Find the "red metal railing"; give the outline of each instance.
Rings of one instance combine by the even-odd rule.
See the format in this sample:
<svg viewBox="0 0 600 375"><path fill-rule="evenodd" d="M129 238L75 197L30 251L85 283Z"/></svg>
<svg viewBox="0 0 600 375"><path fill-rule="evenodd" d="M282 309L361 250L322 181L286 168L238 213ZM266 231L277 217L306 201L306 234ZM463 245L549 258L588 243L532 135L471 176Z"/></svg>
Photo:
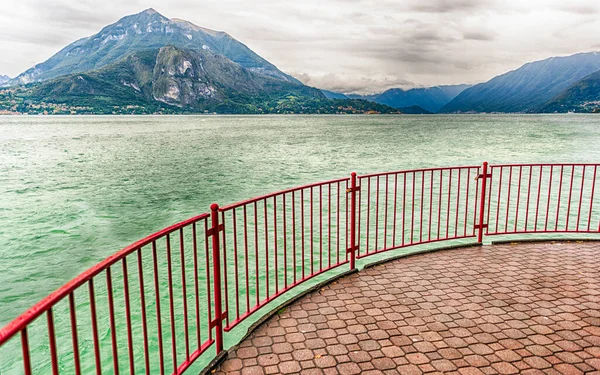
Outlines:
<svg viewBox="0 0 600 375"><path fill-rule="evenodd" d="M478 198L480 179L475 179L479 174L481 167L476 166L435 168L366 175L359 177L360 188L358 210L358 243L363 244L358 250L358 258L386 251L410 246L454 239L472 238L476 236L476 225L480 210Z"/></svg>
<svg viewBox="0 0 600 375"><path fill-rule="evenodd" d="M491 167L491 179L488 191L490 202L487 206L487 223L486 235L559 232L568 233L587 233L600 231L598 211L594 211L594 207L598 208L598 199L595 193L598 168L598 164L524 164L522 165L496 165Z"/></svg>
<svg viewBox="0 0 600 375"><path fill-rule="evenodd" d="M166 373L181 374L196 362L202 365L215 356L206 350L214 345L216 354L223 353L225 340L236 342L236 328L245 329L242 323L291 290L314 278L333 276L343 270L346 263L351 270L365 258L391 250L451 240L480 244L484 236L554 233L600 234L600 198L595 193L599 164L529 164L488 166L484 165L411 170L357 176L308 185L271 194L223 207L211 206L210 212L174 225L129 246L77 277L0 330L0 374Z"/></svg>

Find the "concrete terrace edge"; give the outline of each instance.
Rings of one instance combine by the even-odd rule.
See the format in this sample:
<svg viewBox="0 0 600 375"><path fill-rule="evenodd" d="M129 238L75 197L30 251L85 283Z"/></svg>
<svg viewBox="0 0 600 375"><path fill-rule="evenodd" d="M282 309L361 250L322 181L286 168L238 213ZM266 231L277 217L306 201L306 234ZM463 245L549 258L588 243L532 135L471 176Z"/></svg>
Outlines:
<svg viewBox="0 0 600 375"><path fill-rule="evenodd" d="M429 253L462 248L477 247L482 246L482 243L476 242L475 243L463 244L459 244L446 246L420 250L404 254L397 255L384 259L372 262L365 265L362 269L367 269L396 260Z"/></svg>
<svg viewBox="0 0 600 375"><path fill-rule="evenodd" d="M600 239L586 238L549 238L545 239L540 238L536 239L524 239L504 240L492 241L490 245L510 244L512 243L516 244L521 243L532 243L555 242L600 242Z"/></svg>
<svg viewBox="0 0 600 375"><path fill-rule="evenodd" d="M212 360L198 375L205 375L209 374L214 370L228 357L229 353L238 349L240 344L246 340L257 329L280 311L312 292L330 284L339 279L350 275L359 272L357 268L340 273L309 288L276 306L251 325L246 332L246 334L240 339L238 343L234 345L229 349L225 350Z"/></svg>

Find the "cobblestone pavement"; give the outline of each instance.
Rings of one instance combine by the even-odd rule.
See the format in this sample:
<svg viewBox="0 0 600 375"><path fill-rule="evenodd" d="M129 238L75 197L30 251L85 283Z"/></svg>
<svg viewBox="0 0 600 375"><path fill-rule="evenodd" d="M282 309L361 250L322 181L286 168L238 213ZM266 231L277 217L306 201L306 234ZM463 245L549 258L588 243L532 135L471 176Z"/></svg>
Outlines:
<svg viewBox="0 0 600 375"><path fill-rule="evenodd" d="M303 297L260 327L232 353L217 369L216 374L397 374L408 375L425 373L430 374L600 374L600 242L540 243L495 245L451 250L413 256L360 271Z"/></svg>

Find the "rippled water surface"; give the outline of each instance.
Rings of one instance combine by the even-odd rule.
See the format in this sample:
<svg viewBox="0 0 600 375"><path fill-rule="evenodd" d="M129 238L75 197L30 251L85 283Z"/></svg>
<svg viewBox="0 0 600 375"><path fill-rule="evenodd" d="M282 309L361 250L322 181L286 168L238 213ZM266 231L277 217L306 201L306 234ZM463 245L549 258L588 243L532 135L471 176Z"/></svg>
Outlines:
<svg viewBox="0 0 600 375"><path fill-rule="evenodd" d="M280 189L315 181L346 176L352 171L362 173L419 167L478 164L485 160L492 162L600 162L600 116L510 116L467 116L239 116L157 117L0 117L0 326L4 325L46 295L89 267L126 245L168 225L206 211L211 202L225 204Z"/></svg>

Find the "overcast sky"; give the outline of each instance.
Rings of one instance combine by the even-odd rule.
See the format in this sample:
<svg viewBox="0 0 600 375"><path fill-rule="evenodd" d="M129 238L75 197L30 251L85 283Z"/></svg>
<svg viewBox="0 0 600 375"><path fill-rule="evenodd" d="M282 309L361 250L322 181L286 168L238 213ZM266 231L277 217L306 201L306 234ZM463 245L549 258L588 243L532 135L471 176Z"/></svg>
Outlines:
<svg viewBox="0 0 600 375"><path fill-rule="evenodd" d="M74 40L94 34L104 26L122 17L151 7L170 18L182 18L202 26L227 32L284 71L293 75L312 86L344 92L372 93L395 87L405 88L443 84L474 83L486 81L494 76L519 67L524 63L553 56L600 50L600 1L592 0L292 0L0 0L0 74L15 76L35 64L43 61Z"/></svg>

